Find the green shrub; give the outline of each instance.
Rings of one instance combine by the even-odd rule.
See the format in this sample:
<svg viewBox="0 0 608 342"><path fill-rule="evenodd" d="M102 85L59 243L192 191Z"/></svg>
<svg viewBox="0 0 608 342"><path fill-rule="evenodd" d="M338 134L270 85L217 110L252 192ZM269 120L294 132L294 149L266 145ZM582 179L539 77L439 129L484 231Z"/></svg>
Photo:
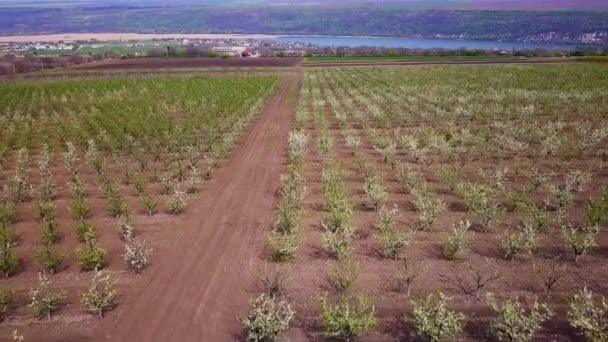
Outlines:
<svg viewBox="0 0 608 342"><path fill-rule="evenodd" d="M0 222L0 244L2 244L7 242L12 243L16 242L18 238L18 234L16 233L14 228L11 224L5 223Z"/></svg>
<svg viewBox="0 0 608 342"><path fill-rule="evenodd" d="M462 184L458 186L458 193L463 199L469 210L474 213L479 217L481 226L485 232L489 231L491 227L498 223L504 213L504 209L500 207L498 203L494 198L496 195L496 191L493 187L485 185L475 185L468 183L470 184Z"/></svg>
<svg viewBox="0 0 608 342"><path fill-rule="evenodd" d="M0 204L0 224L6 224L6 225L15 223L17 219L17 211L13 203L11 203L7 202L7 203Z"/></svg>
<svg viewBox="0 0 608 342"><path fill-rule="evenodd" d="M334 232L330 230L325 230L322 236L322 242L324 247L328 253L335 257L339 259L345 256L350 252L351 244L355 237L355 229L350 227L343 227L343 228Z"/></svg>
<svg viewBox="0 0 608 342"><path fill-rule="evenodd" d="M109 211L110 210L111 214L115 216L115 217L119 217L128 213L128 205L126 201L123 196L119 192L119 190L115 189L106 192L106 200Z"/></svg>
<svg viewBox="0 0 608 342"><path fill-rule="evenodd" d="M568 318L572 326L582 332L587 341L596 342L608 341L608 305L603 296L600 303L596 303L593 298L593 293L585 287L573 296L569 303Z"/></svg>
<svg viewBox="0 0 608 342"><path fill-rule="evenodd" d="M608 223L608 187L604 187L602 190L602 194L601 197L595 200L591 200L586 204L585 209L586 225L592 226L606 224Z"/></svg>
<svg viewBox="0 0 608 342"><path fill-rule="evenodd" d="M145 194L146 192L146 185L145 180L144 178L140 176L141 177L135 177L132 182L138 196L141 196Z"/></svg>
<svg viewBox="0 0 608 342"><path fill-rule="evenodd" d="M252 303L247 317L241 320L243 326L246 334L247 341L262 342L278 340L280 334L287 330L295 315L289 304L276 298L263 293L256 298Z"/></svg>
<svg viewBox="0 0 608 342"><path fill-rule="evenodd" d="M0 322L4 320L11 312L15 307L15 292L11 290L5 289L0 289Z"/></svg>
<svg viewBox="0 0 608 342"><path fill-rule="evenodd" d="M471 225L469 221L462 221L458 223L453 225L452 230L448 232L443 235L444 245L444 255L447 260L454 260L459 254L463 254L467 252L469 247L470 240L470 236L469 229Z"/></svg>
<svg viewBox="0 0 608 342"><path fill-rule="evenodd" d="M81 297L82 304L84 305L89 313L97 314L100 318L104 316L104 313L115 307L116 303L117 292L115 288L115 282L111 280L109 274L96 270L93 275L90 285L86 288Z"/></svg>
<svg viewBox="0 0 608 342"><path fill-rule="evenodd" d="M511 190L509 191L505 191L506 203L506 210L510 212L514 212L519 208L528 208L530 200L529 196L527 192L522 190Z"/></svg>
<svg viewBox="0 0 608 342"><path fill-rule="evenodd" d="M52 274L57 273L61 269L63 265L64 257L63 253L55 248L49 244L44 243L34 252L34 259L41 271L48 272Z"/></svg>
<svg viewBox="0 0 608 342"><path fill-rule="evenodd" d="M288 234L292 233L298 229L301 219L302 211L297 203L291 203L287 198L282 198L277 208L277 221L274 226L274 230L279 232Z"/></svg>
<svg viewBox="0 0 608 342"><path fill-rule="evenodd" d="M447 185L450 191L455 191L459 183L461 178L459 172L454 168L448 168L442 167L439 171L439 175L438 175L440 180Z"/></svg>
<svg viewBox="0 0 608 342"><path fill-rule="evenodd" d="M375 235L376 239L381 243L383 256L390 259L399 259L403 255L404 249L410 245L414 237L414 232L410 230L406 231L395 227L390 227L378 231Z"/></svg>
<svg viewBox="0 0 608 342"><path fill-rule="evenodd" d="M302 242L301 236L298 232L291 234L284 234L277 232L273 231L268 234L268 244L271 260L275 262L284 262L288 261L292 259L297 249L298 249Z"/></svg>
<svg viewBox="0 0 608 342"><path fill-rule="evenodd" d="M334 232L341 229L349 225L351 219L353 214L353 210L349 201L347 194L341 192L334 197L330 198L326 205L329 209L329 213L326 217L322 225L326 229Z"/></svg>
<svg viewBox="0 0 608 342"><path fill-rule="evenodd" d="M58 225L57 221L53 219L48 221L42 221L41 226L41 239L44 244L52 244L56 242L61 238L61 234L58 229Z"/></svg>
<svg viewBox="0 0 608 342"><path fill-rule="evenodd" d="M376 324L375 310L374 306L370 304L368 299L364 296L360 296L355 300L347 297L343 297L334 305L329 303L327 297L321 297L321 316L325 329L325 335L330 338L335 338L345 341L349 341L354 338L365 334L371 330Z"/></svg>
<svg viewBox="0 0 608 342"><path fill-rule="evenodd" d="M499 341L520 342L532 341L535 335L542 327L543 322L552 317L553 314L546 305L540 305L536 301L529 310L526 310L518 300L507 299L500 305L491 292L486 295L486 302L494 312L499 316L494 319L490 325L489 331L492 336Z"/></svg>
<svg viewBox="0 0 608 342"><path fill-rule="evenodd" d="M69 209L72 214L72 217L76 220L83 220L90 216L90 207L87 202L85 197L76 197L70 201L69 205Z"/></svg>
<svg viewBox="0 0 608 342"><path fill-rule="evenodd" d="M65 298L65 294L53 292L50 288L50 281L44 273L39 273L39 282L38 286L30 290L31 301L28 307L29 310L32 315L39 318L45 316L49 319L51 318L53 313L59 310Z"/></svg>
<svg viewBox="0 0 608 342"><path fill-rule="evenodd" d="M439 341L450 338L454 338L461 334L463 330L465 316L461 313L458 313L449 309L448 306L450 298L440 292L437 296L430 294L420 302L412 301L414 308L414 320L417 333L422 337L430 341Z"/></svg>
<svg viewBox="0 0 608 342"><path fill-rule="evenodd" d="M338 261L335 266L331 274L329 279L330 283L335 290L340 293L346 293L351 291L356 285L357 280L359 276L359 264L355 258L351 256L351 257L344 258Z"/></svg>
<svg viewBox="0 0 608 342"><path fill-rule="evenodd" d="M157 208L159 203L157 199L149 195L144 195L142 201L147 214L150 216L154 215L157 211Z"/></svg>
<svg viewBox="0 0 608 342"><path fill-rule="evenodd" d="M16 271L19 263L19 261L13 250L13 243L3 236L0 242L0 271L6 278Z"/></svg>
<svg viewBox="0 0 608 342"><path fill-rule="evenodd" d="M95 239L96 237L96 228L94 224L85 222L86 221L80 221L76 223L76 227L75 229L78 241L82 243L86 243L87 242Z"/></svg>
<svg viewBox="0 0 608 342"><path fill-rule="evenodd" d="M388 194L385 187L382 183L379 177L374 175L365 178L365 192L369 200L369 204L373 209L378 210L385 201L388 196Z"/></svg>
<svg viewBox="0 0 608 342"><path fill-rule="evenodd" d="M96 240L89 240L85 245L77 250L77 256L79 265L81 269L85 271L89 271L97 269L102 269L106 264L106 251L99 244Z"/></svg>

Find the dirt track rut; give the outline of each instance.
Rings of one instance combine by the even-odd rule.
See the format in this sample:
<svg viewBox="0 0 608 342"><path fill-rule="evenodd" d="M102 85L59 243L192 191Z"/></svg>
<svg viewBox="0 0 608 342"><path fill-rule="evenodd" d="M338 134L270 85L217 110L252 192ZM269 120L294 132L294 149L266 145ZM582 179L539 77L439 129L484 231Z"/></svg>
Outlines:
<svg viewBox="0 0 608 342"><path fill-rule="evenodd" d="M296 103L301 74L297 72L281 85L227 163L214 174L214 178L196 201L190 204L188 210L191 215L177 227L168 254L159 255L147 283L102 324L98 333L106 340L117 341L226 341L235 339L241 330L237 317L246 313L250 289L260 265L264 246L264 233L272 222L275 197L284 163L287 137Z"/></svg>

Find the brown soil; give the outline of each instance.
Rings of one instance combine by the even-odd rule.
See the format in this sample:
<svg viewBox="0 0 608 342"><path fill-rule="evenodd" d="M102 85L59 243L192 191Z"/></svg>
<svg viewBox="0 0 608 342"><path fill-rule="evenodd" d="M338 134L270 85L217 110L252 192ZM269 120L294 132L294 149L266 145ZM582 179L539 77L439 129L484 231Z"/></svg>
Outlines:
<svg viewBox="0 0 608 342"><path fill-rule="evenodd" d="M169 58L171 59L157 58L127 59L113 59L107 60L97 63L79 66L74 68L81 70L125 69L146 69L169 68L187 68L210 67L285 67L294 66L300 63L302 59L296 57L276 58L268 57L246 58L234 57L230 58Z"/></svg>

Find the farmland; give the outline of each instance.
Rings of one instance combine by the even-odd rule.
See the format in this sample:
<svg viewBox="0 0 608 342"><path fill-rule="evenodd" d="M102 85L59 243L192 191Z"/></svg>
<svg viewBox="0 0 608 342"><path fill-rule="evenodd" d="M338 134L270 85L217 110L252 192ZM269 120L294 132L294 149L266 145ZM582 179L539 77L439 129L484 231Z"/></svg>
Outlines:
<svg viewBox="0 0 608 342"><path fill-rule="evenodd" d="M99 69L65 69L1 82L0 169L1 198L0 270L7 276L0 281L1 337L9 336L15 328L29 340L133 340L160 341L201 339L218 341L277 336L290 341L347 340L382 341L422 339L456 341L499 340L570 341L607 333L605 324L592 331L581 323L582 311L590 309L589 295L601 317L601 297L607 295L608 207L608 67L601 63L518 64L462 65L391 66L365 61L364 67L312 65L305 69L290 61L277 67L155 69L156 60L140 61L133 69L121 61L99 65ZM32 305L32 298L46 293L37 276L43 269L57 305ZM82 295L101 288L107 276L117 292L107 291L103 301Z"/></svg>
<svg viewBox="0 0 608 342"><path fill-rule="evenodd" d="M121 286L132 283L148 264L163 247L159 236L170 237L172 222L192 210L188 203L202 191L203 183L212 179L215 169L222 164L251 122L261 111L280 83L276 76L232 76L198 77L184 78L113 79L42 81L14 81L1 84L2 119L0 138L0 182L2 186L1 214L2 250L2 295L12 292L10 309L1 314L17 321L30 316L28 289L36 286L39 270L51 275L52 288L62 292L62 305L48 312L65 317L81 317L80 296L96 269L106 270Z"/></svg>
<svg viewBox="0 0 608 342"><path fill-rule="evenodd" d="M490 307L497 302L529 308L536 302L547 304L553 316L533 330L534 340L569 340L580 333L568 324L568 298L584 286L595 294L605 295L608 273L604 262L608 239L605 230L608 199L606 160L608 68L586 65L542 66L486 66L468 67L319 69L306 72L289 151L294 160L283 179L285 194L277 209L277 222L269 234L268 258L285 264L282 293L299 317L287 335L294 340L318 340L325 334L341 337L367 335L363 340L408 340L417 333L428 337L420 324L422 301L432 293L436 304L442 293L450 298L445 305L466 317L452 335L443 330L443 339L483 340L497 314ZM350 321L359 330L351 330L337 323L347 304L353 311ZM583 249L571 240L585 235L594 242ZM542 308L534 313L545 318Z"/></svg>

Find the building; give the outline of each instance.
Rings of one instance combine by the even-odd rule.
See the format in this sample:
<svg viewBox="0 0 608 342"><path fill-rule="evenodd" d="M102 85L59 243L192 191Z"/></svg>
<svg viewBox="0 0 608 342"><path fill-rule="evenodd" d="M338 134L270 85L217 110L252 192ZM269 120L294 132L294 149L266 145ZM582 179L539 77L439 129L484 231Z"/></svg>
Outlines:
<svg viewBox="0 0 608 342"><path fill-rule="evenodd" d="M220 55L235 56L240 56L247 57L251 54L247 48L239 46L219 46L217 47L212 47L211 49Z"/></svg>

